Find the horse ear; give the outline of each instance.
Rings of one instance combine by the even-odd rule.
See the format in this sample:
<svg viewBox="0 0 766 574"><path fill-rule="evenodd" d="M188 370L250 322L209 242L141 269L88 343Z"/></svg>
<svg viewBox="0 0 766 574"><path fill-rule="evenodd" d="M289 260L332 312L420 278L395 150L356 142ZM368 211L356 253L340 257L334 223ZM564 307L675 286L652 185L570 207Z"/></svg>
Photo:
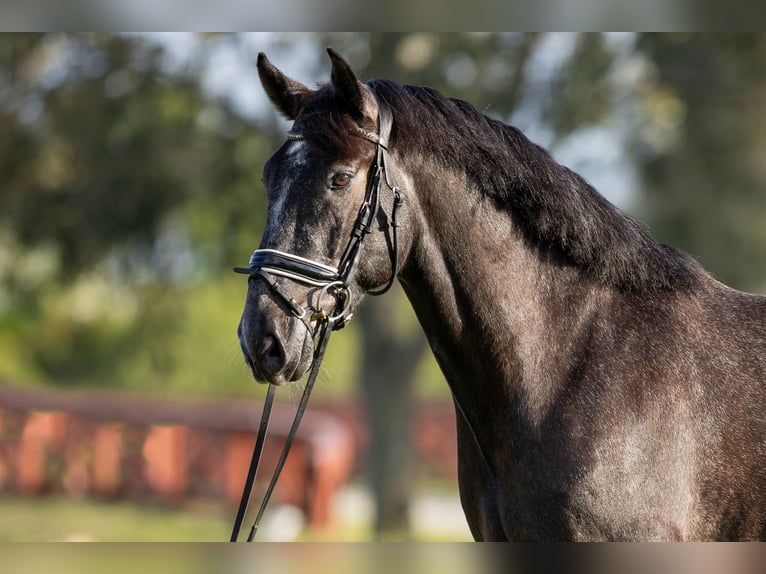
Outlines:
<svg viewBox="0 0 766 574"><path fill-rule="evenodd" d="M303 84L286 76L269 61L265 54L260 52L257 59L257 68L261 82L270 100L280 112L290 120L295 120L304 106L310 94L311 90Z"/></svg>
<svg viewBox="0 0 766 574"><path fill-rule="evenodd" d="M327 51L331 61L331 79L332 85L348 106L353 117L358 120L365 119L375 123L377 119L377 105L374 97L359 79L347 61L333 48L328 47Z"/></svg>

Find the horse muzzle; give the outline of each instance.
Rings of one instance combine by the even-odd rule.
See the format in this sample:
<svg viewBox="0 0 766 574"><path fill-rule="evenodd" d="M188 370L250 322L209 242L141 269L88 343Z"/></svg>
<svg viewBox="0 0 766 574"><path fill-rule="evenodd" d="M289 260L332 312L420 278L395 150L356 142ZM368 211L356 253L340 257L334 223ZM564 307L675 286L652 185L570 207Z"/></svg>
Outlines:
<svg viewBox="0 0 766 574"><path fill-rule="evenodd" d="M303 321L286 314L274 304L264 302L253 309L246 305L238 330L238 335L245 361L257 381L279 385L300 379L311 367L313 348L313 340L311 334Z"/></svg>

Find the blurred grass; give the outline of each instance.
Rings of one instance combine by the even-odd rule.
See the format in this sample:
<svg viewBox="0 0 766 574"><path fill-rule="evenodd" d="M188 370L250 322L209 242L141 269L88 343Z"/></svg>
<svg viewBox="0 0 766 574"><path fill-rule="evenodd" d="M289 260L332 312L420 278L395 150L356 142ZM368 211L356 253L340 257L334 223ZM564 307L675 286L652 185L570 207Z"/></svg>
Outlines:
<svg viewBox="0 0 766 574"><path fill-rule="evenodd" d="M160 541L224 541L228 539L231 519L222 506L194 504L175 509L132 504L125 502L112 502L85 500L76 500L60 497L27 498L4 496L0 498L0 542L89 541L126 541L137 542Z"/></svg>
<svg viewBox="0 0 766 574"><path fill-rule="evenodd" d="M221 503L193 501L178 507L162 507L118 501L78 500L55 495L38 497L15 497L3 494L0 498L0 543L19 542L65 542L84 541L107 542L224 542L228 540L235 511ZM462 515L456 507L456 492L436 494L420 491L412 509L430 516L413 517L410 541L458 541L471 539L467 527L461 532ZM308 542L358 542L372 540L371 510L369 502L359 497L359 488L351 488L340 494L336 503L344 508L336 508L336 519L328 528L303 530L298 540ZM285 507L272 505L266 513L258 539L265 542L283 539L269 536ZM243 541L254 516L256 505L252 504L239 538ZM441 508L434 516L434 500ZM357 496L348 496L355 491Z"/></svg>
<svg viewBox="0 0 766 574"><path fill-rule="evenodd" d="M144 504L69 499L62 497L40 497L36 498L2 497L0 501L0 542L71 542L80 541L103 542L227 542L230 535L235 511L217 503L190 503L177 508L155 507ZM366 540L370 530L366 524L356 523L322 532L305 531L301 539L309 541L336 540ZM245 539L251 520L252 507L239 538ZM269 509L273 514L278 511L278 506Z"/></svg>

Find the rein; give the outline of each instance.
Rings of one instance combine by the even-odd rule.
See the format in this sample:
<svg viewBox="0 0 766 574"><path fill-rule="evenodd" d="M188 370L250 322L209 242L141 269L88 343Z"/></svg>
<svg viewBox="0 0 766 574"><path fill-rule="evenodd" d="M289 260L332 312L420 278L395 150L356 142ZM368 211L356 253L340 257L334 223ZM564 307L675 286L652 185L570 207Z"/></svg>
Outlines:
<svg viewBox="0 0 766 574"><path fill-rule="evenodd" d="M352 299L350 289L358 268L364 240L371 232L379 210L381 185L384 182L393 195L393 205L389 222L392 234L389 250L392 274L382 287L367 292L372 295L382 295L390 289L398 273L398 213L405 197L399 188L391 184L386 166L389 138L393 122L391 110L384 102L378 100L378 118L379 130L377 134L359 128L353 133L376 144L376 155L368 173L368 180L364 200L360 208L348 242L336 268L313 260L273 249L258 249L254 251L246 268L236 267L233 271L264 279L276 297L282 301L293 315L303 323L312 334L315 344L312 366L292 424L273 474L247 538L248 543L253 540L263 514L275 487L296 434L320 368L331 333L344 327L352 317ZM230 540L236 542L246 513L265 442L276 386L269 384L250 465ZM280 286L279 279L287 279L319 290L316 299L316 306L303 307ZM334 309L329 314L322 306L321 301L326 294L335 298ZM291 140L303 140L303 134L291 131L286 135Z"/></svg>

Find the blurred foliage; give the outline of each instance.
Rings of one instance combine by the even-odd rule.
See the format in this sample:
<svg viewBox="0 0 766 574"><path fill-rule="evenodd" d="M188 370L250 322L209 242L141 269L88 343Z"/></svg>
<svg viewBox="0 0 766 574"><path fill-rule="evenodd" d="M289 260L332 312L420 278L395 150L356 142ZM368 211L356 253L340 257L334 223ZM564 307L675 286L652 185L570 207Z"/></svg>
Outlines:
<svg viewBox="0 0 766 574"><path fill-rule="evenodd" d="M54 278L71 281L81 270L96 265L116 247L131 241L131 251L150 250L163 230L166 215L190 199L229 186L249 168L234 162L238 132L243 131L242 121L204 99L189 78L161 75L161 50L121 36L57 36L13 35L4 39L5 51L0 73L9 86L0 102L9 137L4 137L2 150L4 179L2 224L25 249L53 244L57 258ZM160 276L171 272L171 261L149 262ZM206 124L204 118L216 113L221 125Z"/></svg>
<svg viewBox="0 0 766 574"><path fill-rule="evenodd" d="M583 126L589 126L603 122L611 110L614 93L609 81L611 70L614 64L614 57L601 34L584 34L579 37L569 61L551 84L551 92L557 96L548 100L546 113L557 136L562 137L570 134Z"/></svg>
<svg viewBox="0 0 766 574"><path fill-rule="evenodd" d="M257 246L266 213L259 170L280 139L278 122L269 112L247 113L205 87L205 78L219 69L223 50L245 52L257 43L273 46L276 65L309 84L328 75L322 47L330 43L346 55L364 78L388 77L401 82L430 85L502 119L521 118L551 138L541 143L554 147L597 126L620 134L643 182L625 207L645 221L658 238L688 250L725 281L744 289L763 290L766 286L766 203L762 200L766 174L763 168L766 41L762 35L686 35L524 34L347 33L341 34L272 34L248 43L240 36L198 35L182 64L172 64L167 44L145 35L70 34L4 34L0 42L0 378L46 384L120 386L164 391L224 394L261 393L242 367L235 331L247 285L228 271ZM348 392L356 376L358 340L360 326L335 339L325 368L332 382L321 389L331 397ZM424 346L416 322L399 294L395 327L402 344ZM449 396L427 351L416 366L421 392ZM238 71L242 78L255 76L254 67Z"/></svg>
<svg viewBox="0 0 766 574"><path fill-rule="evenodd" d="M154 386L180 369L183 351L179 346L189 318L187 304L195 287L215 278L259 238L257 223L265 211L263 194L257 192L260 170L270 144L251 124L222 104L205 96L197 81L199 70L192 67L181 73L165 74L163 49L140 38L106 35L42 35L20 34L0 38L0 178L4 182L0 203L0 329L5 344L0 351L3 376L39 379L57 384L138 385L148 377ZM231 309L225 338L232 342L237 320ZM196 333L208 333L202 325Z"/></svg>
<svg viewBox="0 0 766 574"><path fill-rule="evenodd" d="M686 34L648 34L641 37L639 48L652 64L652 73L646 89L656 128L661 132L638 148L638 160L645 179L637 210L658 237L691 253L724 282L741 289L763 292L766 288L766 113L766 38L762 34L710 35Z"/></svg>

